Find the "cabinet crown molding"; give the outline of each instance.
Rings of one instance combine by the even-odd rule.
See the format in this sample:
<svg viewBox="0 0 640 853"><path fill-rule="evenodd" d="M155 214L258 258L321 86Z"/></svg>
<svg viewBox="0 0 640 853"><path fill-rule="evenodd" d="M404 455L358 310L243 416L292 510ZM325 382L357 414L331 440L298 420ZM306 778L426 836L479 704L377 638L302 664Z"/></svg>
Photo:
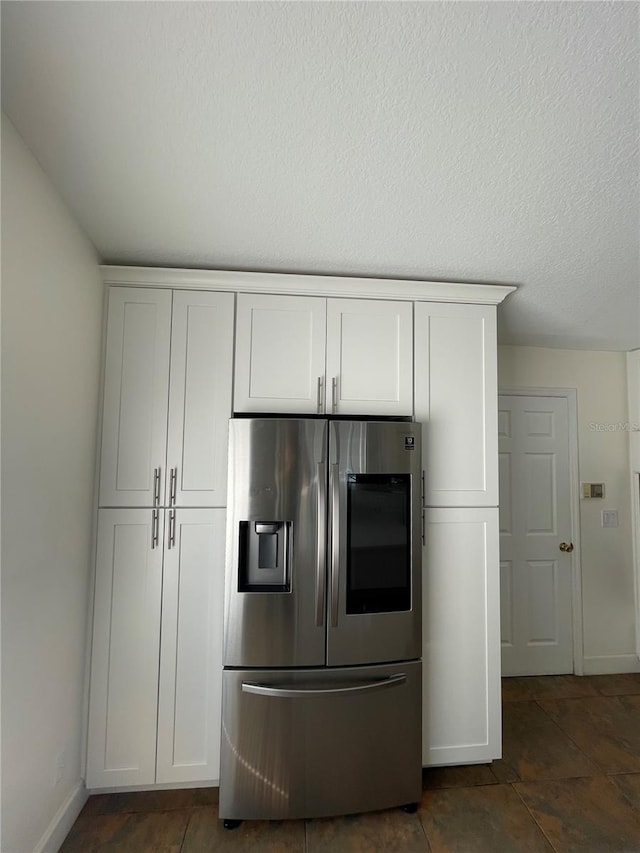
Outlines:
<svg viewBox="0 0 640 853"><path fill-rule="evenodd" d="M214 270L204 270L103 265L100 267L105 284L211 290L223 290L239 292L310 295L344 298L364 298L497 305L517 288L509 285L451 282L439 282L403 279L373 278Z"/></svg>

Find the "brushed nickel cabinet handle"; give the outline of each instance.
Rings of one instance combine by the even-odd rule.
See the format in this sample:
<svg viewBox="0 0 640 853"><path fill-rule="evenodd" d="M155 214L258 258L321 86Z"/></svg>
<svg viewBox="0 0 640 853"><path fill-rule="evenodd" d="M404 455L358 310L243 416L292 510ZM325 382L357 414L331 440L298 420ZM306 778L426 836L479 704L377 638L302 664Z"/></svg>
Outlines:
<svg viewBox="0 0 640 853"><path fill-rule="evenodd" d="M317 383L317 410L318 414L322 414L324 410L324 376L318 376Z"/></svg>
<svg viewBox="0 0 640 853"><path fill-rule="evenodd" d="M177 470L178 472L177 466L170 469L170 491L169 506L175 506L176 502L177 482Z"/></svg>
<svg viewBox="0 0 640 853"><path fill-rule="evenodd" d="M332 413L336 414L337 410L338 382L338 377L332 377Z"/></svg>
<svg viewBox="0 0 640 853"><path fill-rule="evenodd" d="M159 541L159 512L156 508L152 512L152 529L151 548L154 549L158 547Z"/></svg>
<svg viewBox="0 0 640 853"><path fill-rule="evenodd" d="M171 509L169 516L169 530L168 549L175 547L176 537L176 513L175 509Z"/></svg>
<svg viewBox="0 0 640 853"><path fill-rule="evenodd" d="M154 506L159 506L160 502L160 493L161 471L161 467L155 467L154 470L153 500Z"/></svg>

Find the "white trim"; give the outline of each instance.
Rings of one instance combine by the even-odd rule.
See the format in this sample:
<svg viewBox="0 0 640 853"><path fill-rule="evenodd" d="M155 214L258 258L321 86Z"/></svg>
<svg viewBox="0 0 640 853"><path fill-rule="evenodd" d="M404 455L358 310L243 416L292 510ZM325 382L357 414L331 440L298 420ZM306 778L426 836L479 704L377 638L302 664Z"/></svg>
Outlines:
<svg viewBox="0 0 640 853"><path fill-rule="evenodd" d="M34 848L34 853L57 853L82 809L89 796L81 779L70 793L53 818L43 835Z"/></svg>
<svg viewBox="0 0 640 853"><path fill-rule="evenodd" d="M497 305L517 288L509 285L451 282L438 282L402 279L345 277L339 276L212 270L200 270L102 265L100 269L106 284L217 290L241 292L316 295L329 297L416 300L438 302Z"/></svg>
<svg viewBox="0 0 640 853"><path fill-rule="evenodd" d="M108 308L109 288L104 285L102 321L102 334L100 356L100 368L96 427L93 504L91 547L91 570L87 601L87 617L85 650L83 703L81 754L80 771L82 778L86 779L88 752L88 733L93 636L96 572L99 495L104 397Z"/></svg>
<svg viewBox="0 0 640 853"><path fill-rule="evenodd" d="M620 654L622 655L600 656L585 656L583 660L584 664L584 675L617 674L635 672L640 672L640 662L638 656L633 654Z"/></svg>
<svg viewBox="0 0 640 853"><path fill-rule="evenodd" d="M567 399L568 414L569 444L570 511L571 516L572 538L574 549L571 555L572 589L573 660L574 674L579 675L586 674L585 669L582 593L581 554L580 511L579 503L580 485L578 456L577 399L577 389L565 388L537 388L499 389L498 395L545 397L558 397Z"/></svg>
<svg viewBox="0 0 640 853"><path fill-rule="evenodd" d="M98 794L123 793L168 790L176 790L202 788L219 788L219 780L215 780L205 780L161 783L141 785L123 786L109 786L92 788L87 792L90 796Z"/></svg>

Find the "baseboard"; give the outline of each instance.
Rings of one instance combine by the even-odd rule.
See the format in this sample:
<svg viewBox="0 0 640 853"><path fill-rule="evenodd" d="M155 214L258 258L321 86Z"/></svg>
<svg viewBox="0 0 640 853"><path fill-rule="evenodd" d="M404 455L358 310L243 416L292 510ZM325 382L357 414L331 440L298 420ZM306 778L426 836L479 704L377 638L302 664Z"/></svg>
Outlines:
<svg viewBox="0 0 640 853"><path fill-rule="evenodd" d="M203 780L205 781L187 782L155 783L143 785L127 786L123 786L97 787L87 790L88 796L116 793L129 793L168 790L178 790L208 788L219 787L219 780Z"/></svg>
<svg viewBox="0 0 640 853"><path fill-rule="evenodd" d="M583 674L588 675L611 674L618 674L634 672L640 672L640 660L637 654L623 654L625 655L603 656L585 656L583 659Z"/></svg>
<svg viewBox="0 0 640 853"><path fill-rule="evenodd" d="M57 853L73 824L80 813L89 795L81 779L70 793L50 823L42 837L35 847L34 853Z"/></svg>

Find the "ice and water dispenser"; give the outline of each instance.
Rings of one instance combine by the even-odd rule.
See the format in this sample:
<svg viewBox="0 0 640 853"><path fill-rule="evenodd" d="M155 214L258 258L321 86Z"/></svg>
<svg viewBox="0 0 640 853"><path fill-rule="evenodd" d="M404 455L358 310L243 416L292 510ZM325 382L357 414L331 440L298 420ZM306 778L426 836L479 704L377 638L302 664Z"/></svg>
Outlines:
<svg viewBox="0 0 640 853"><path fill-rule="evenodd" d="M238 592L289 592L291 587L291 577L290 570L291 554L290 550L292 521L239 521L239 547Z"/></svg>

